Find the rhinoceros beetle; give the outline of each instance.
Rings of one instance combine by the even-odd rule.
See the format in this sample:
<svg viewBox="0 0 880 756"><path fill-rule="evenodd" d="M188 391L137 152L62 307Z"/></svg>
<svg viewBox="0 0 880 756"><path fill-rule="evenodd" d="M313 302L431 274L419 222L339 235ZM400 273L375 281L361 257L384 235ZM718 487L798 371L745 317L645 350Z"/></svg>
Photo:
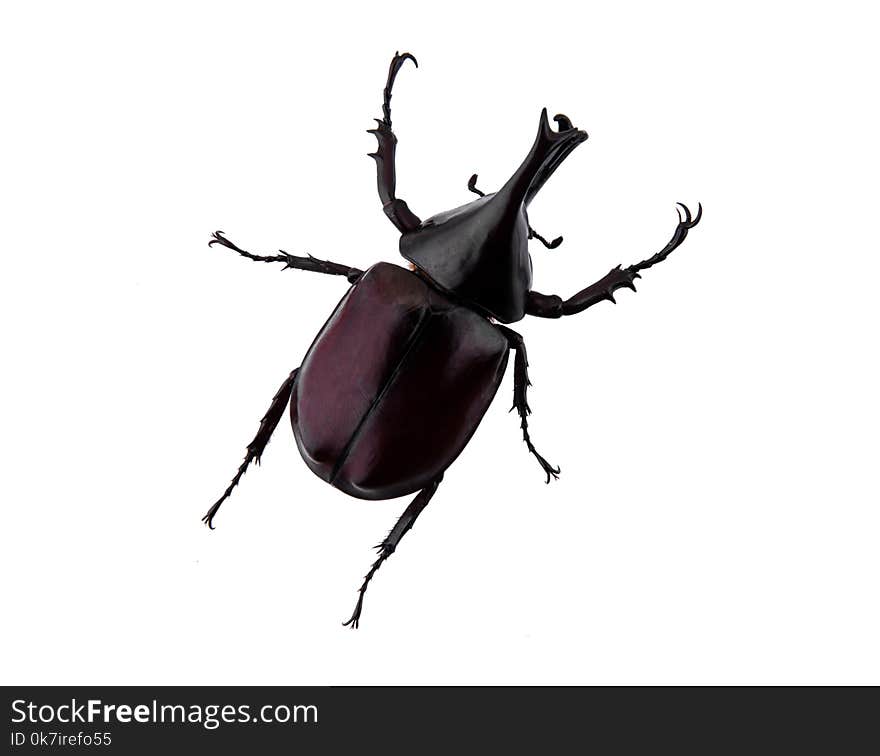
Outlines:
<svg viewBox="0 0 880 756"><path fill-rule="evenodd" d="M394 551L436 492L446 470L469 442L501 383L511 350L514 354L514 398L524 441L549 481L561 472L537 452L529 433L528 362L523 336L506 326L528 315L550 319L576 314L604 300L613 302L616 289L632 288L640 272L666 259L701 219L702 207L694 215L682 204L678 224L669 242L654 255L630 267L619 267L567 299L534 291L528 243L533 238L551 249L560 245L562 237L549 242L529 225L528 205L559 165L588 135L562 114L554 116L555 130L542 110L533 146L511 177L498 191L487 195L476 187L477 175L472 176L467 187L479 196L477 200L422 221L396 193L395 155L397 139L392 129L390 104L395 77L407 59L419 66L413 54L394 55L383 92L383 116L369 132L377 137L377 185L384 212L400 232L400 253L410 264L409 269L382 262L364 271L347 265L285 253L263 256L249 253L217 231L210 240L254 261L280 263L289 268L345 277L351 285L311 345L302 362L282 383L228 488L202 519L208 526L252 462L258 462L288 404L296 445L309 468L325 481L353 497L376 501L418 493L377 549L379 554L363 580L352 616L343 624L358 627L366 589L379 567Z"/></svg>

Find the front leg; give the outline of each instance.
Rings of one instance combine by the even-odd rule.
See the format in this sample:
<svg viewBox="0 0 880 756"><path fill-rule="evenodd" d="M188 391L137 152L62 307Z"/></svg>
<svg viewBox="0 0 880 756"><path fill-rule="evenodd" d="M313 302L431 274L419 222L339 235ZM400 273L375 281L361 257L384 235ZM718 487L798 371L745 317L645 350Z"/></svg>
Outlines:
<svg viewBox="0 0 880 756"><path fill-rule="evenodd" d="M698 212L693 218L687 206L680 203L684 211L684 216L679 210L679 223L671 239L661 251L649 258L626 268L616 267L601 279L566 300L556 295L545 295L535 291L530 292L527 298L526 313L538 317L555 318L579 313L597 303L605 300L615 302L613 292L624 287L635 290L634 280L640 277L640 272L666 259L685 239L689 230L699 223L702 213L701 205L698 205Z"/></svg>
<svg viewBox="0 0 880 756"><path fill-rule="evenodd" d="M396 198L396 151L397 139L392 129L390 104L393 85L398 72L406 60L411 60L418 68L418 63L415 57L409 53L400 54L396 53L391 62L383 94L383 119L376 119L377 127L368 131L376 136L378 144L377 152L368 154L376 160L377 172L377 189L386 215L403 234L412 231L420 226L421 221L408 207L405 201Z"/></svg>

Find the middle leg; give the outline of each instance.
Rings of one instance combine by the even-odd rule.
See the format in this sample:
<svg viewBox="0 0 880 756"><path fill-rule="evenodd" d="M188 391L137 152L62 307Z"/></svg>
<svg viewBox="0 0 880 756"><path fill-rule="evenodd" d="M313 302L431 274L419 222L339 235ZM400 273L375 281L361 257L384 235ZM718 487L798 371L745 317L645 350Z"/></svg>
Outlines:
<svg viewBox="0 0 880 756"><path fill-rule="evenodd" d="M280 250L278 255L264 256L256 255L240 248L224 236L222 231L215 231L208 246L219 244L230 249L251 260L262 262L278 262L285 263L284 269L290 268L304 270L332 275L344 275L349 282L355 283L364 272L359 269L333 262L321 260L309 255L305 257L295 256Z"/></svg>
<svg viewBox="0 0 880 756"><path fill-rule="evenodd" d="M561 470L558 466L554 468L543 456L539 454L532 443L528 429L528 415L532 413L527 401L527 388L531 385L528 376L528 363L525 345L523 338L520 334L504 326L498 325L499 329L507 339L511 347L515 352L514 377L514 402L511 409L516 409L521 419L521 426L523 437L528 449L537 459L547 477L546 481L549 485L551 478L558 478Z"/></svg>

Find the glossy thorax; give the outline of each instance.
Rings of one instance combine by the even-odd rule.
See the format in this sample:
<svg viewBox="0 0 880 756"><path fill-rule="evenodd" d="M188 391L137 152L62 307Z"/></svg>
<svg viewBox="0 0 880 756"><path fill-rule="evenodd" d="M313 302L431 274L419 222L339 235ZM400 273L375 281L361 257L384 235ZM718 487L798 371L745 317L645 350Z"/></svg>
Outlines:
<svg viewBox="0 0 880 756"><path fill-rule="evenodd" d="M571 151L588 137L586 133L573 127L565 116L555 117L562 130L554 132L543 110L537 136L529 154L514 174L499 191L452 210L438 214L422 222L419 228L402 236L400 242L401 254L423 272L438 288L471 307L504 323L519 321L525 315L526 299L532 283L532 265L528 250L528 230L527 207L547 179Z"/></svg>

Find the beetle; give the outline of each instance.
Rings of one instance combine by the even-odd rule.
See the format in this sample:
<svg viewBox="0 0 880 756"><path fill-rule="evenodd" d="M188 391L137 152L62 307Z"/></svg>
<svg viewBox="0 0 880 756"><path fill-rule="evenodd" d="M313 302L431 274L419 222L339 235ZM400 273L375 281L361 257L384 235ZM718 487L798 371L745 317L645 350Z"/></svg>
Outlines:
<svg viewBox="0 0 880 756"><path fill-rule="evenodd" d="M613 301L616 289L632 289L641 272L666 259L702 218L701 204L695 216L680 202L678 225L668 243L652 257L625 268L618 265L602 278L567 299L534 291L528 241L534 239L550 249L558 247L563 237L548 241L529 225L528 205L559 165L588 135L562 114L554 116L555 130L542 109L534 144L518 168L497 192L487 194L478 189L476 173L467 184L478 199L422 221L396 193L395 158L397 139L392 129L390 101L396 76L406 61L419 65L411 53L393 55L383 94L382 116L369 132L376 137L377 186L384 213L401 233L399 248L410 269L382 262L365 270L308 256L251 254L217 231L209 243L224 246L253 261L279 263L289 268L345 277L351 285L310 346L300 366L290 373L275 395L230 485L202 519L211 529L217 513L251 463L257 463L288 405L297 448L310 470L343 493L365 500L381 500L417 494L378 547L378 556L362 581L353 613L344 624L357 629L368 584L433 497L445 472L470 440L499 388L511 350L514 354L514 399L524 442L549 481L561 473L536 450L529 433L528 360L523 336L507 326L528 315L550 319L573 315L603 301Z"/></svg>

